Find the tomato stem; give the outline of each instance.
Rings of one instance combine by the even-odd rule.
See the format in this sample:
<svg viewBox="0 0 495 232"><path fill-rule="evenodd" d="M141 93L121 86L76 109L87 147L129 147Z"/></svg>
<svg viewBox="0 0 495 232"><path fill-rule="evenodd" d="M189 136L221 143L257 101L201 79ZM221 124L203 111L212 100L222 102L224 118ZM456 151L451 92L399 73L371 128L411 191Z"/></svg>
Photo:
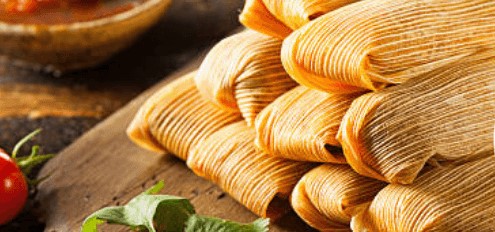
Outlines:
<svg viewBox="0 0 495 232"><path fill-rule="evenodd" d="M25 159L20 159L16 160L17 164L22 171L26 176L29 175L33 167L34 167L50 159L55 156L52 154L48 154L46 155L38 155L25 157Z"/></svg>
<svg viewBox="0 0 495 232"><path fill-rule="evenodd" d="M37 129L26 136L19 141L14 147L13 151L12 152L12 156L10 156L14 159L16 159L17 155L19 151L22 146L33 138L37 135L43 130L41 129Z"/></svg>
<svg viewBox="0 0 495 232"><path fill-rule="evenodd" d="M39 154L40 147L38 145L34 145L31 149L30 155L28 156L17 158L17 155L21 147L41 132L41 129L37 129L20 140L15 146L12 152L12 156L11 157L16 163L23 173L26 179L30 185L35 185L40 182L49 177L49 176L44 177L38 180L31 180L27 177L31 172L34 167L54 157L54 154L45 154L43 155Z"/></svg>

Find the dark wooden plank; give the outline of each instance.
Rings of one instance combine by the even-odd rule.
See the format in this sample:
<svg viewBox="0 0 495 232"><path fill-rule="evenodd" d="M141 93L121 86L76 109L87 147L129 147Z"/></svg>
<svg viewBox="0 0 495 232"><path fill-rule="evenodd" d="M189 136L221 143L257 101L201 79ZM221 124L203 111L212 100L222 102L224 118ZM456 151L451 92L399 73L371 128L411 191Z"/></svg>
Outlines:
<svg viewBox="0 0 495 232"><path fill-rule="evenodd" d="M41 172L41 176L53 173L50 179L40 185L39 192L37 197L43 217L46 221L46 231L50 232L67 231L76 231L80 226L84 218L92 212L105 206L122 204L157 181L163 179L167 185L163 193L183 196L189 198L196 207L198 213L246 222L251 221L257 217L226 195L215 185L196 176L182 162L170 155L159 155L148 152L136 146L128 140L125 134L125 129L142 103L155 89L184 74L198 66L199 62L196 62L179 72L171 76L150 90L145 92L126 106L97 126L79 139L46 165ZM311 230L294 216L289 216L272 227L272 231L306 231ZM112 226L105 226L102 231L125 230L120 227Z"/></svg>

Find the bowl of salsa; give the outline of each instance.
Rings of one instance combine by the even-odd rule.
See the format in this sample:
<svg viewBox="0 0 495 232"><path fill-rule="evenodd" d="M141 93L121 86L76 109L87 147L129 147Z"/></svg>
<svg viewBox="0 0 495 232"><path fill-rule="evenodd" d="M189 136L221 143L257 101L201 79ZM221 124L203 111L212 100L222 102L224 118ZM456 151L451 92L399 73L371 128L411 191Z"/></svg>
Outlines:
<svg viewBox="0 0 495 232"><path fill-rule="evenodd" d="M0 57L7 62L50 72L66 72L95 66L107 60L115 54L132 44L136 39L159 20L166 10L171 0L0 0Z"/></svg>

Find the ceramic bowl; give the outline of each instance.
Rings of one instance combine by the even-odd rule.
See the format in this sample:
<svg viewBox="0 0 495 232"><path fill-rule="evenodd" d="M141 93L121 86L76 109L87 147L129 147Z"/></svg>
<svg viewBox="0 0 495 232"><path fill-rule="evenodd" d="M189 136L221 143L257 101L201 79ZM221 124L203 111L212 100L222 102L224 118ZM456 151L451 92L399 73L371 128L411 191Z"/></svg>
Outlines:
<svg viewBox="0 0 495 232"><path fill-rule="evenodd" d="M98 19L92 21L55 25L11 24L4 22L0 22L0 56L5 60L10 63L51 72L65 72L92 67L102 63L118 52L129 46L142 34L159 20L170 4L171 0L148 0L127 11L104 18Z"/></svg>

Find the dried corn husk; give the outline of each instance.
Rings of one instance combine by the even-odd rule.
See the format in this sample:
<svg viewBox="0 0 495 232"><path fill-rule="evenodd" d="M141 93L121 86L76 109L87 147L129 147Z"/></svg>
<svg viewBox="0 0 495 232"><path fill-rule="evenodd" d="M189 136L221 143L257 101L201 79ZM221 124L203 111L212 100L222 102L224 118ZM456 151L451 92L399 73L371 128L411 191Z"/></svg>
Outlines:
<svg viewBox="0 0 495 232"><path fill-rule="evenodd" d="M128 136L137 144L152 151L161 152L171 152L181 159L186 160L190 149L201 142L209 135L226 125L241 120L240 114L225 112L203 99L196 88L193 78L196 72L193 72L175 81L164 87L149 98L143 106L142 106L127 130Z"/></svg>
<svg viewBox="0 0 495 232"><path fill-rule="evenodd" d="M246 27L257 31L264 34L277 38L282 39L289 35L293 30L289 28L274 16L269 11L261 0L246 0L244 8L239 17L239 21Z"/></svg>
<svg viewBox="0 0 495 232"><path fill-rule="evenodd" d="M268 156L254 147L254 140L255 134L254 129L247 126L245 122L238 122L225 127L212 135L201 144L195 147L191 152L187 161L188 166L198 175L203 177L217 184L234 198L253 212L262 217L268 217L274 219L278 218L290 208L288 204L284 204L280 199L287 198L302 175L312 168L313 164L285 160Z"/></svg>
<svg viewBox="0 0 495 232"><path fill-rule="evenodd" d="M495 59L491 53L483 53L446 66L401 85L387 89L382 92L370 93L357 98L353 103L343 119L338 136L339 140L342 144L347 162L358 172L364 175L394 183L410 184L427 162L433 165L439 165L461 159L477 158L472 154L480 148L493 145L492 138L495 110Z"/></svg>
<svg viewBox="0 0 495 232"><path fill-rule="evenodd" d="M341 150L340 144L335 137L337 133L342 119L345 113L350 106L352 101L358 95L340 95L327 93L307 88L303 86L299 86L283 95L271 104L260 113L256 119L255 127L257 132L256 145L271 155L294 160L305 161L323 162L342 163L346 162Z"/></svg>
<svg viewBox="0 0 495 232"><path fill-rule="evenodd" d="M412 185L401 185L391 184L378 193L368 209L362 212L352 219L352 227L354 231L383 232L457 231L495 232L495 159L491 150L490 157L455 167L442 167L431 170L417 179Z"/></svg>
<svg viewBox="0 0 495 232"><path fill-rule="evenodd" d="M358 91L357 87L374 90L380 89L388 84L402 83L460 59L482 49L495 48L495 0L374 0L372 1L361 1L341 8L324 15L304 26L287 37L282 47L282 61L288 73L300 84L327 91L342 92ZM346 86L342 89L342 84L350 85L355 87Z"/></svg>
<svg viewBox="0 0 495 232"><path fill-rule="evenodd" d="M247 27L278 38L284 38L289 35L292 31L301 27L316 18L326 13L351 3L358 1L359 0L289 0L246 0L245 6L240 16L241 23Z"/></svg>
<svg viewBox="0 0 495 232"><path fill-rule="evenodd" d="M240 111L249 125L253 124L255 118L259 111L260 111L279 96L297 85L288 75L285 71L280 60L280 53L281 41L259 33L249 30L232 36L225 39L216 45L209 53L203 62L196 76L195 80L201 94L210 101L227 110L236 111Z"/></svg>
<svg viewBox="0 0 495 232"><path fill-rule="evenodd" d="M309 225L321 231L350 231L349 224L352 216L365 209L379 191L386 186L386 183L358 175L348 165L324 164L312 170L303 176L296 186L291 197L291 203L296 213Z"/></svg>

